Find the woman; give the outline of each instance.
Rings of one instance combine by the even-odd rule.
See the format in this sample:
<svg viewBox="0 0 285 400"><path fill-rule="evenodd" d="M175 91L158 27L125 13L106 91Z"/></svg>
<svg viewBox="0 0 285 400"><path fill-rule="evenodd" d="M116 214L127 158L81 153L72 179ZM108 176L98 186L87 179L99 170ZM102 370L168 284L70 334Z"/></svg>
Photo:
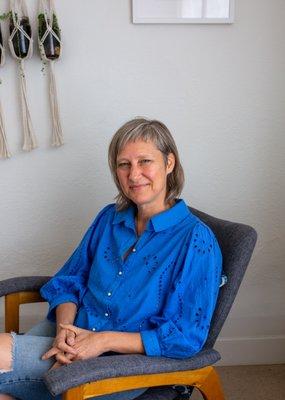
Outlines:
<svg viewBox="0 0 285 400"><path fill-rule="evenodd" d="M23 336L2 334L0 340L0 393L5 393L24 400L38 398L51 399L42 381L42 375L50 368L56 368L74 361L98 356L109 351L119 353L141 353L150 356L162 356L178 358L191 357L201 349L206 340L217 297L221 272L221 253L215 237L209 228L190 212L184 201L178 199L183 186L184 177L175 143L167 127L162 122L140 118L127 122L115 134L109 147L109 164L118 192L116 204L107 205L98 215L88 230L79 246L60 271L42 288L41 294L50 304L47 320ZM96 399L132 399L138 397L146 388L100 397Z"/></svg>

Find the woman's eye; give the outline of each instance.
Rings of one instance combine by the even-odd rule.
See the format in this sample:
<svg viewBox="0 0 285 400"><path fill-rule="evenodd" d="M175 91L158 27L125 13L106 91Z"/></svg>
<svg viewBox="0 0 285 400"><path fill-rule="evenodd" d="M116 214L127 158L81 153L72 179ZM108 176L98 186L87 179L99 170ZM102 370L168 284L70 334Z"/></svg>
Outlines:
<svg viewBox="0 0 285 400"><path fill-rule="evenodd" d="M127 168L129 165L130 164L126 162L122 162L118 164L118 168Z"/></svg>

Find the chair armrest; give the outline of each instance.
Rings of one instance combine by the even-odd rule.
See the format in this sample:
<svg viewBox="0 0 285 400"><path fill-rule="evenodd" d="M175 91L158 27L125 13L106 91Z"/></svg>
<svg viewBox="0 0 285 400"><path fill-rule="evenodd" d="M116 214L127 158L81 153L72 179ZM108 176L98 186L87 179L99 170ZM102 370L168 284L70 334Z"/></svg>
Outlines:
<svg viewBox="0 0 285 400"><path fill-rule="evenodd" d="M110 378L127 376L142 375L142 383L145 374L155 374L171 372L193 370L205 367L213 364L220 359L219 353L212 349L202 351L192 358L186 359L175 359L163 357L151 357L137 354L127 355L114 355L98 357L80 361L76 361L71 364L52 370L45 374L44 379L47 386L52 395L57 395L64 392L73 387L94 381L98 381Z"/></svg>
<svg viewBox="0 0 285 400"><path fill-rule="evenodd" d="M23 291L39 291L39 289L52 277L48 276L24 276L22 277L17 277L8 279L1 281L0 282L0 297L13 293L15 293Z"/></svg>

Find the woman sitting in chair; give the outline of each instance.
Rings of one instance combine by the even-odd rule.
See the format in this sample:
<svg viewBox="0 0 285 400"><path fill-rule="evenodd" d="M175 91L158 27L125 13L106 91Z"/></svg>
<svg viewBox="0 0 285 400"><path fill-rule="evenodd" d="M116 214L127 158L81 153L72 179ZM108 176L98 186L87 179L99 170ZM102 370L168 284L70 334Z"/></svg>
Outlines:
<svg viewBox="0 0 285 400"><path fill-rule="evenodd" d="M78 247L63 267L41 290L41 295L50 303L47 320L33 328L26 335L0 334L0 400L15 398L25 400L52 399L41 378L49 369L106 353L141 353L150 356L160 356L176 358L190 357L200 351L206 340L219 289L222 261L219 247L213 233L207 226L191 213L184 201L178 198L183 187L184 177L175 143L167 127L159 121L140 118L125 123L115 134L109 147L109 164L118 192L116 204L107 205L97 216ZM139 397L147 388L96 397L96 399L130 400Z"/></svg>

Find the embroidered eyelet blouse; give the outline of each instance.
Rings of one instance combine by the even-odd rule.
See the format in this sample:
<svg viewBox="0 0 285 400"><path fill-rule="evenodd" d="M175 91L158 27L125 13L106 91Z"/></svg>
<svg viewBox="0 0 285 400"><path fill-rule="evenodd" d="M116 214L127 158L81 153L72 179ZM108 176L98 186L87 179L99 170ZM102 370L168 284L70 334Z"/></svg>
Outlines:
<svg viewBox="0 0 285 400"><path fill-rule="evenodd" d="M77 314L74 324L79 327L95 331L140 332L146 355L184 358L192 356L202 348L206 340L217 297L221 279L222 261L220 249L214 234L200 219L192 214L183 200L177 200L174 206L167 210L154 216L149 220L145 230L140 237L137 236L135 226L135 206L118 212L113 204L106 206L98 215L86 233L78 247L62 268L41 290L41 294L49 303L48 319L55 320L55 308L61 303L72 302L77 305Z"/></svg>

